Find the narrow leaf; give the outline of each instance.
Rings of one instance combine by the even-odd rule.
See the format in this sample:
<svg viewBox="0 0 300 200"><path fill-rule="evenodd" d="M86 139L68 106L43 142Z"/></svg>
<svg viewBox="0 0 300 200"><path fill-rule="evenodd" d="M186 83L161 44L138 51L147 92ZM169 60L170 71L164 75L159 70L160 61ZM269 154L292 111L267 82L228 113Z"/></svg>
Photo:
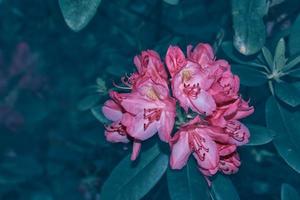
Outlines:
<svg viewBox="0 0 300 200"><path fill-rule="evenodd" d="M199 199L204 200L208 200L210 199L208 185L206 181L196 165L194 160L190 159L190 160L185 167L181 170L175 170L169 169L167 173L168 183L169 192L171 200L197 200Z"/></svg>
<svg viewBox="0 0 300 200"><path fill-rule="evenodd" d="M64 18L68 26L74 31L79 31L85 27L90 21L96 13L98 7L101 2L101 0L59 0L59 4Z"/></svg>
<svg viewBox="0 0 300 200"><path fill-rule="evenodd" d="M275 64L275 68L279 70L283 69L283 66L284 68L286 62L285 53L285 42L283 38L281 38L278 43L275 50L274 60Z"/></svg>
<svg viewBox="0 0 300 200"><path fill-rule="evenodd" d="M146 193L150 191L153 187L160 179L165 172L167 168L168 164L168 156L161 153L157 145L155 145L150 149L145 152L141 153L140 158L136 163L131 163L130 156L126 156L115 168L109 177L106 181L103 186L102 191L100 198L102 200L138 200L142 198Z"/></svg>
<svg viewBox="0 0 300 200"><path fill-rule="evenodd" d="M232 0L232 14L233 18L234 40L234 45L237 50L241 53L245 55L249 55L257 53L263 46L265 42L266 34L265 26L263 21L263 17L267 14L268 8L267 1L257 0Z"/></svg>
<svg viewBox="0 0 300 200"><path fill-rule="evenodd" d="M286 71L290 70L291 69L296 66L296 65L300 63L300 55L296 57L289 62L285 65L283 70Z"/></svg>
<svg viewBox="0 0 300 200"><path fill-rule="evenodd" d="M270 51L265 47L263 47L262 50L262 52L267 63L271 70L272 68L273 70L273 57Z"/></svg>
<svg viewBox="0 0 300 200"><path fill-rule="evenodd" d="M275 132L270 129L269 129L265 127L256 125L248 124L247 125L248 129L249 127L250 135L250 140L246 145L250 146L261 145L266 144L272 141L274 136L275 136Z"/></svg>
<svg viewBox="0 0 300 200"><path fill-rule="evenodd" d="M102 110L102 106L99 106L92 108L91 111L93 115L94 115L96 119L100 121L101 123L105 124L109 122L108 118L107 120L106 117L103 115Z"/></svg>
<svg viewBox="0 0 300 200"><path fill-rule="evenodd" d="M178 4L180 0L164 0L164 2L169 4L172 5L177 5Z"/></svg>
<svg viewBox="0 0 300 200"><path fill-rule="evenodd" d="M268 100L266 104L266 120L268 128L272 129L276 132L276 136L273 140L275 146L279 154L292 168L298 172L300 172L300 145L299 147L300 139L300 123L299 125L300 117L300 112L291 112L283 107L276 101L275 97L271 96Z"/></svg>

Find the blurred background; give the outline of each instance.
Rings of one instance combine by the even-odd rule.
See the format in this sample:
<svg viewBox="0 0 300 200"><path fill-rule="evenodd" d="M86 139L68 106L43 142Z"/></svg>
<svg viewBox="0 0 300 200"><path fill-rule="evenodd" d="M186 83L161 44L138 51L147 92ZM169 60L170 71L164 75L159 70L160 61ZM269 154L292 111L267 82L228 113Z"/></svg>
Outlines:
<svg viewBox="0 0 300 200"><path fill-rule="evenodd" d="M97 13L88 26L79 32L74 32L66 25L57 1L19 0L0 0L0 200L98 200L102 185L115 165L131 150L126 144L108 144L103 135L104 126L92 114L89 108L107 99L107 91L113 87L113 79L117 82L121 76L134 70L132 58L142 50L155 48L163 57L169 44L178 44L183 47L200 42L207 42L214 46L219 58L226 58L219 44L225 40L232 40L233 33L231 20L230 5L226 0L182 0L179 5L173 6L159 0L102 0ZM300 188L300 176L288 166L277 154L272 144L259 147L249 147L241 148L241 159L243 163L239 173L231 177L242 199L280 199L280 187L283 182L288 182L296 187ZM288 32L292 22L300 12L300 4L298 0L282 0L279 4L275 5L265 18L268 36L267 41L271 46L279 33ZM243 88L243 94L252 101L258 112L247 120L258 123L264 118L262 100L266 96L264 87L258 88ZM166 184L163 179L144 199L169 199Z"/></svg>

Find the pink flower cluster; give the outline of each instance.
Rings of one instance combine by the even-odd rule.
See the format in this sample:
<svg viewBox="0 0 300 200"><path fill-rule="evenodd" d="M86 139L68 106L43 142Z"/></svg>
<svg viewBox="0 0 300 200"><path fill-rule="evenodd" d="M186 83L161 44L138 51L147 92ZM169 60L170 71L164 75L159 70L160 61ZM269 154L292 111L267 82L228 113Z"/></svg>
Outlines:
<svg viewBox="0 0 300 200"><path fill-rule="evenodd" d="M200 171L206 176L214 175L218 171L228 174L237 172L240 165L239 157L236 151L237 147L248 142L249 130L239 120L253 113L254 109L248 105L248 102L244 101L239 94L239 78L231 72L230 66L226 60L216 60L211 45L200 43L194 49L190 44L187 48L187 57L178 46L170 46L165 57L166 69L158 54L153 50L144 51L133 59L138 71L127 77L122 78L122 82L130 89L130 93L119 93L115 91L110 92L111 100L106 101L103 107L103 113L113 123L106 127L105 135L108 141L128 143L133 140L133 150L131 159L135 160L139 153L142 141L146 140L157 133L162 141L169 143L171 148L170 164L172 169L180 169L185 166L191 153L195 157ZM175 135L171 135L177 115L176 110L176 101L185 110L187 122L181 125Z"/></svg>

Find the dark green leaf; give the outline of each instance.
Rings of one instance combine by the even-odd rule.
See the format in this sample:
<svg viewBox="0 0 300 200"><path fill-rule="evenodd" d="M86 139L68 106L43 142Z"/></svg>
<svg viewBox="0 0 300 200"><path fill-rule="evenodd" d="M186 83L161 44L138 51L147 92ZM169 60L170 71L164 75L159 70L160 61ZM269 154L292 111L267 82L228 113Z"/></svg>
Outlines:
<svg viewBox="0 0 300 200"><path fill-rule="evenodd" d="M172 200L199 200L197 199L205 200L209 200L209 194L208 185L206 181L196 165L194 160L190 159L190 160L185 167L181 170L175 170L169 169L167 174L168 182L169 193Z"/></svg>
<svg viewBox="0 0 300 200"><path fill-rule="evenodd" d="M232 0L232 6L233 26L235 34L234 35L234 45L237 50L241 53L245 55L249 55L257 53L263 46L265 42L266 35L265 26L263 21L263 17L267 14L268 8L267 1L263 0Z"/></svg>
<svg viewBox="0 0 300 200"><path fill-rule="evenodd" d="M106 117L103 115L102 110L102 106L98 106L91 109L92 114L97 118L95 119L98 119L101 123L105 124L109 122L108 118L107 120Z"/></svg>
<svg viewBox="0 0 300 200"><path fill-rule="evenodd" d="M146 193L150 191L153 186L157 183L165 172L167 168L168 164L168 156L161 153L157 145L156 145L140 155L139 160L135 164L130 160L130 156L126 156L117 166L113 171L103 186L101 196L101 200L138 200L142 198Z"/></svg>
<svg viewBox="0 0 300 200"><path fill-rule="evenodd" d="M93 17L96 13L98 7L101 1L102 0L59 0L59 3L62 13L67 24L71 29L75 31L79 31L85 27Z"/></svg>
<svg viewBox="0 0 300 200"><path fill-rule="evenodd" d="M285 42L283 38L281 38L278 43L275 50L274 60L275 64L275 68L279 70L283 69L285 65L286 61L285 54Z"/></svg>
<svg viewBox="0 0 300 200"><path fill-rule="evenodd" d="M295 21L292 27L292 28L289 40L289 49L291 54L294 55L298 53L300 53L300 14Z"/></svg>
<svg viewBox="0 0 300 200"><path fill-rule="evenodd" d="M275 135L275 133L271 130L267 128L262 126L254 125L247 124L248 129L249 127L250 135L250 140L246 145L252 146L257 145L261 145L266 144L273 140L273 138Z"/></svg>
<svg viewBox="0 0 300 200"><path fill-rule="evenodd" d="M266 104L266 120L268 128L273 129L276 133L276 137L274 137L273 141L276 148L281 157L295 170L300 173L300 145L299 147L300 139L300 123L299 125L300 117L300 112L291 112L284 108L276 101L275 97L271 96L268 100Z"/></svg>
<svg viewBox="0 0 300 200"><path fill-rule="evenodd" d="M263 47L262 50L262 52L267 63L270 68L273 69L273 57L270 51L265 47Z"/></svg>
<svg viewBox="0 0 300 200"><path fill-rule="evenodd" d="M240 79L242 85L249 86L258 86L263 84L267 82L267 77L261 72L250 66L244 65L232 65L232 69L233 73L238 75Z"/></svg>
<svg viewBox="0 0 300 200"><path fill-rule="evenodd" d="M298 192L293 187L289 185L284 183L283 185L282 183L281 192L281 200L300 200L300 197Z"/></svg>
<svg viewBox="0 0 300 200"><path fill-rule="evenodd" d="M225 175L218 174L212 182L211 195L212 193L213 200L238 200L240 199L235 187L232 183L228 176L223 176Z"/></svg>
<svg viewBox="0 0 300 200"><path fill-rule="evenodd" d="M91 95L84 98L80 101L78 105L78 109L81 111L83 111L87 110L91 108L97 104L99 102L100 98L98 94L93 94L95 95Z"/></svg>
<svg viewBox="0 0 300 200"><path fill-rule="evenodd" d="M300 103L300 83L288 83L283 82L279 83L275 83L275 93L277 97L289 105L294 107L299 105Z"/></svg>

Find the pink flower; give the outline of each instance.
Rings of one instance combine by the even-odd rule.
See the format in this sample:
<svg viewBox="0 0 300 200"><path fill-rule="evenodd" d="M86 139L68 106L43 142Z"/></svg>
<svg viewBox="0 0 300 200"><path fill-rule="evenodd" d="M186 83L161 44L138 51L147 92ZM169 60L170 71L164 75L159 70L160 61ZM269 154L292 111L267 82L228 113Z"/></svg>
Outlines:
<svg viewBox="0 0 300 200"><path fill-rule="evenodd" d="M209 136L214 132L208 127L203 127L199 126L200 120L198 116L190 122L182 126L178 132L173 137L170 142L171 147L171 151L170 164L172 169L180 169L187 164L188 159L191 154L196 158L199 168L202 171L207 175L212 175L216 173L218 169L219 159L218 151L216 142Z"/></svg>
<svg viewBox="0 0 300 200"><path fill-rule="evenodd" d="M214 57L214 55L212 47L208 44L202 43L200 43L194 48L194 50L192 45L188 45L187 50L187 55L188 59L192 60L192 61L197 63L201 65L201 67L205 68L205 65L210 62L213 61Z"/></svg>
<svg viewBox="0 0 300 200"><path fill-rule="evenodd" d="M184 109L187 112L189 108L195 112L202 114L210 115L216 109L216 105L212 95L209 94L207 90L210 88L214 80L209 78L208 74L204 72L198 64L190 61L183 62L185 59L183 54L181 50L177 47L169 47L166 57L167 66L172 76L172 89L174 97L179 100L180 104Z"/></svg>
<svg viewBox="0 0 300 200"><path fill-rule="evenodd" d="M121 94L122 98L120 102L122 106L127 112L122 119L122 123L127 127L127 131L129 135L135 138L143 141L153 136L158 131L159 136L162 141L168 142L172 131L175 119L176 112L175 111L175 100L168 95L168 89L160 85L156 85L150 80L141 83L137 92L124 95Z"/></svg>
<svg viewBox="0 0 300 200"><path fill-rule="evenodd" d="M152 50L148 50L146 51L142 51L141 55L138 55L134 57L134 63L136 66L139 74L141 74L141 75L146 73L150 76L154 75L157 76L156 74L162 78L166 80L167 80L168 76L163 64L158 53Z"/></svg>
<svg viewBox="0 0 300 200"><path fill-rule="evenodd" d="M226 156L222 156L220 157L219 170L223 172L225 174L233 174L237 172L241 163L238 154L235 152Z"/></svg>

